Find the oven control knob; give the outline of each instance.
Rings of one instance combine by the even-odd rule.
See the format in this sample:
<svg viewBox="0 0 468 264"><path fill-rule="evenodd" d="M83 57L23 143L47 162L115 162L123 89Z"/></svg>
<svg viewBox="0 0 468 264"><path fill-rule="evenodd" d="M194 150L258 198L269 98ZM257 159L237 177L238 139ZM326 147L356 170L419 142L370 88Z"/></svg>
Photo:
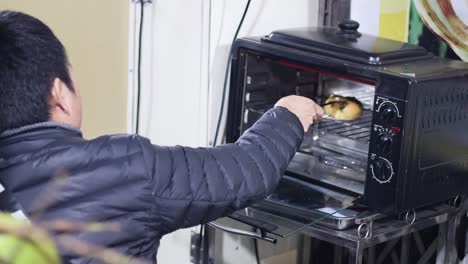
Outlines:
<svg viewBox="0 0 468 264"><path fill-rule="evenodd" d="M388 154L391 150L393 141L392 135L387 133L381 133L378 137L377 147L379 152L380 153L384 154Z"/></svg>
<svg viewBox="0 0 468 264"><path fill-rule="evenodd" d="M398 110L397 110L395 105L391 103L385 103L381 106L380 111L380 113L381 119L385 125L390 125L394 123L396 119L398 114Z"/></svg>
<svg viewBox="0 0 468 264"><path fill-rule="evenodd" d="M381 158L377 160L376 160L372 163L370 167L371 169L371 173L373 174L373 178L379 182L380 183L386 183L390 181L394 173L393 170L392 165L388 160Z"/></svg>

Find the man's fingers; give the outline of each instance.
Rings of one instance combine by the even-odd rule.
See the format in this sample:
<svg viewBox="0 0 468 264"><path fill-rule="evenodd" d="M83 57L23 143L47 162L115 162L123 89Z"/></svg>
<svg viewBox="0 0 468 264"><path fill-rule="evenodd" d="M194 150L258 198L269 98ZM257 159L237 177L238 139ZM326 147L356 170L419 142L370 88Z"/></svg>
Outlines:
<svg viewBox="0 0 468 264"><path fill-rule="evenodd" d="M318 105L314 103L313 106L313 122L316 123L321 120L322 116L323 116L324 112L323 108L322 108Z"/></svg>
<svg viewBox="0 0 468 264"><path fill-rule="evenodd" d="M286 97L281 98L274 106L281 106L286 108L297 116L301 122L304 127L304 131L307 131L312 124L318 122L324 114L324 110L317 104L309 98L298 96L291 95Z"/></svg>
<svg viewBox="0 0 468 264"><path fill-rule="evenodd" d="M320 116L320 117L324 115L325 114L325 110L320 106L318 104L314 103L314 106L316 114Z"/></svg>

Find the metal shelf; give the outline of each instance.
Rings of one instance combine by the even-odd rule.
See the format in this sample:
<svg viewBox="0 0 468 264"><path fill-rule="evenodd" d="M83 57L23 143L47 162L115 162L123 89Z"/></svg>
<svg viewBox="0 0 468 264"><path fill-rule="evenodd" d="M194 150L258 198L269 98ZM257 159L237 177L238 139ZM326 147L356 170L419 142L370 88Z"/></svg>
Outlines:
<svg viewBox="0 0 468 264"><path fill-rule="evenodd" d="M372 111L364 110L363 114L359 119L351 121L341 121L333 119L323 119L318 125L317 129L327 133L331 133L347 138L365 143L369 143L370 139L371 128L372 122Z"/></svg>

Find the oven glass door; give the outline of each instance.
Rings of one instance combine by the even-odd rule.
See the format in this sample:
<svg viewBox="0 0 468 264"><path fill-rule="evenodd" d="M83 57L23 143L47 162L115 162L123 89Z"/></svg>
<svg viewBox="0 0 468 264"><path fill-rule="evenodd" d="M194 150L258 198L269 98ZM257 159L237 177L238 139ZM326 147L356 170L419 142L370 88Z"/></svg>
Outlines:
<svg viewBox="0 0 468 264"><path fill-rule="evenodd" d="M240 127L241 133L250 127L259 119L262 114L272 107L281 97L289 95L299 95L311 98L316 102L323 105L332 96L351 97L357 100L362 108L362 114L352 120L345 121L335 119L329 116L324 118L318 123L313 125L305 135L303 144L288 168L288 172L318 183L336 187L361 195L364 191L364 184L366 175L375 93L375 86L372 82L355 76L351 77L327 72L312 66L308 66L246 52L241 56L245 58L241 67L245 69L242 91L242 114Z"/></svg>
<svg viewBox="0 0 468 264"><path fill-rule="evenodd" d="M251 231L253 226L256 233L264 233L266 238L270 238L271 243L271 239L286 238L315 229L323 229L340 231L349 229L356 226L360 219L369 216L370 212L355 203L357 198L356 196L339 192L302 181L290 176L284 176L276 192L267 198L267 199L242 210L237 211L228 218L219 219L216 222L222 225L227 226L241 228L245 231ZM238 222L245 224L240 226Z"/></svg>
<svg viewBox="0 0 468 264"><path fill-rule="evenodd" d="M250 127L283 96L295 94L308 97L323 105L330 96L353 97L362 105L362 114L353 120L341 121L327 116L309 129L299 150L290 164L287 171L288 176L284 177L275 193L263 201L251 207L236 213L238 219L257 219L274 225L280 219L287 219L295 223L285 230L280 230L285 224L277 225L275 231L269 231L283 237L291 236L311 225L320 225L335 229L346 229L353 225L357 217L364 212L363 208L356 205L356 200L363 194L367 167L375 91L375 86L372 82L354 77L341 76L325 72L311 66L300 65L293 63L246 52L241 67L246 70L243 76L242 102L241 133Z"/></svg>

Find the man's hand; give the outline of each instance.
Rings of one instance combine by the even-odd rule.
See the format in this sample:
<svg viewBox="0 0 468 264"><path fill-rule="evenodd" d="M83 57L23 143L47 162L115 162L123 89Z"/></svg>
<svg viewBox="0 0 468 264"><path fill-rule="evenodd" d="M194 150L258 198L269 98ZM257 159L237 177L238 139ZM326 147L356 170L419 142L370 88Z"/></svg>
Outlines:
<svg viewBox="0 0 468 264"><path fill-rule="evenodd" d="M304 131L307 131L308 129L314 122L319 121L324 114L324 109L317 104L312 100L308 98L300 96L291 95L291 96L284 97L277 102L274 106L279 106L287 108L291 112L295 114L298 117L304 128Z"/></svg>

